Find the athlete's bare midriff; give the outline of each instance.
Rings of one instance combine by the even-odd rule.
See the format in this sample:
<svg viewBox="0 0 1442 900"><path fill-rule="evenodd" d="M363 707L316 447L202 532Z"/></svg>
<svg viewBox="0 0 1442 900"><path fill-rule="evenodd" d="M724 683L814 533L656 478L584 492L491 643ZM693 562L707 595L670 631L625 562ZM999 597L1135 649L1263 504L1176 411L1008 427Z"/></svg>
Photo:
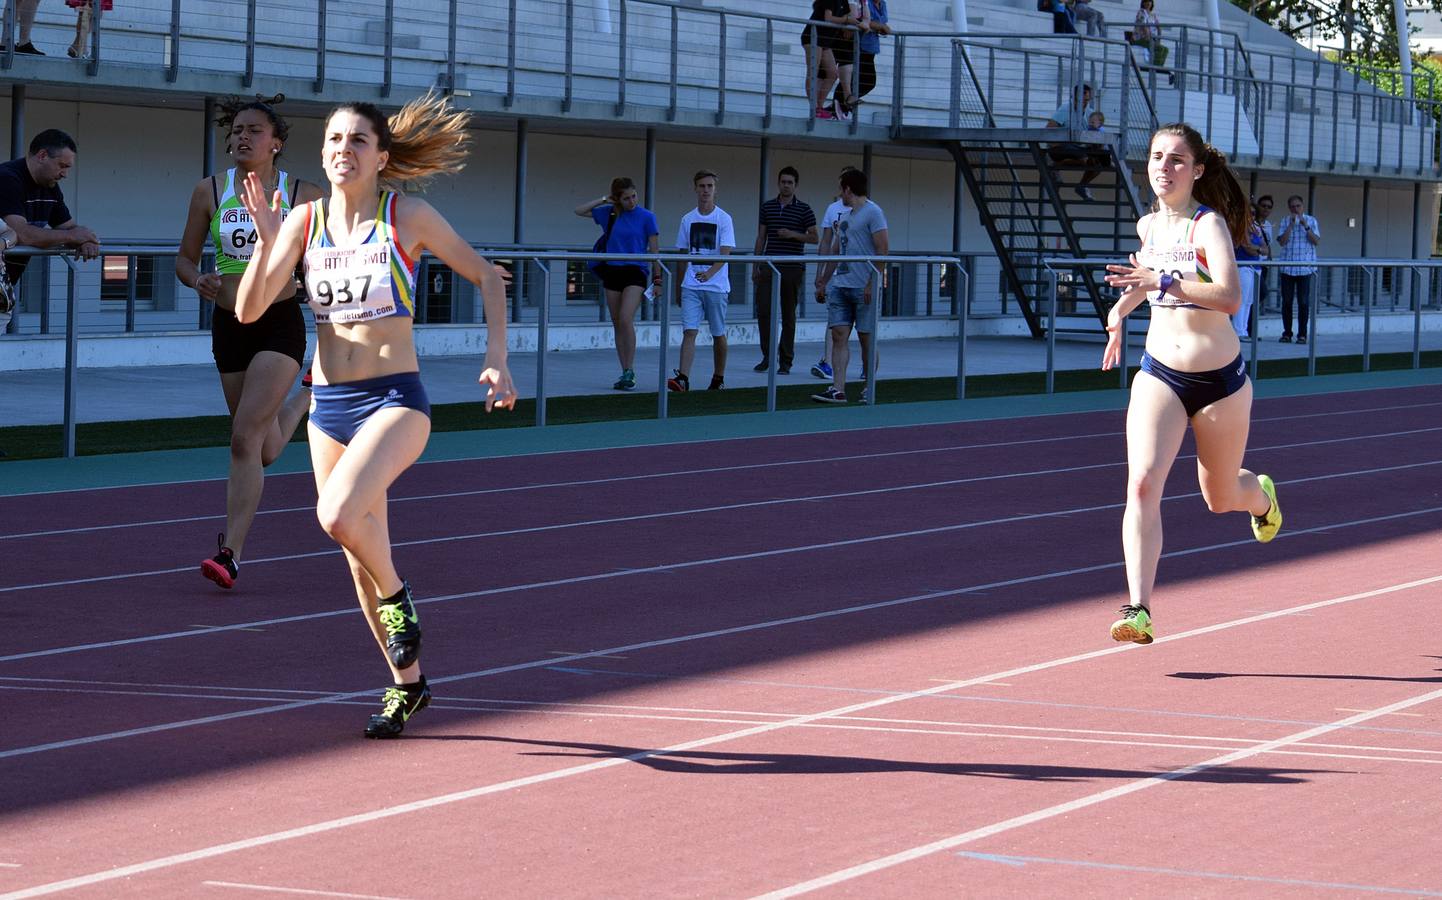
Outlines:
<svg viewBox="0 0 1442 900"><path fill-rule="evenodd" d="M1154 359L1169 368L1184 372L1204 372L1219 369L1232 363L1240 351L1240 343L1229 316L1219 311L1193 308L1170 308L1153 306L1145 349Z"/></svg>
<svg viewBox="0 0 1442 900"><path fill-rule="evenodd" d="M234 312L237 294L243 275L228 275L222 274L220 287L214 302L216 307L227 311ZM292 299L296 294L299 283L292 279L281 291L274 302L280 302Z"/></svg>
<svg viewBox="0 0 1442 900"><path fill-rule="evenodd" d="M312 376L317 383L336 384L352 382L420 370L412 335L412 320L407 316L393 316L381 319L351 324L318 323L318 349Z"/></svg>

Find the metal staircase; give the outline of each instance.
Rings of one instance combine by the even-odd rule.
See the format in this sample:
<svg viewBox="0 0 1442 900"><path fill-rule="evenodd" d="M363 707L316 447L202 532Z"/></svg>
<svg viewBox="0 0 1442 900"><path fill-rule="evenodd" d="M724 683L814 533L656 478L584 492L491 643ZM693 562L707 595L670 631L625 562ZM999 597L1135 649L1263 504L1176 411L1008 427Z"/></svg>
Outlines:
<svg viewBox="0 0 1442 900"><path fill-rule="evenodd" d="M991 89L984 89L969 52L958 45L953 53L950 126L940 138L959 166L1000 262L1006 291L1015 298L1034 337L1043 337L1052 275L1041 261L1048 257L1119 256L1136 246L1135 222L1143 211L1126 157L1128 144L1146 141L1156 123L1156 113L1143 86L1142 74L1128 52L1119 66L1120 131L1100 136L1060 128L1000 128L992 107ZM1059 315L1094 315L1098 325L1081 330L1101 331L1116 293L1105 284L1096 268L1057 272ZM1097 81L1096 66L1083 58L1083 41L1072 43L1064 82L1076 97L1083 81ZM1060 143L1083 144L1092 160L1087 164L1059 162L1048 151ZM1102 170L1089 186L1093 199L1084 198L1076 188L1088 167ZM989 86L996 79L997 61L986 59Z"/></svg>
<svg viewBox="0 0 1442 900"><path fill-rule="evenodd" d="M1019 305L1034 336L1044 337L1046 308L1052 276L1041 261L1046 257L1119 256L1136 246L1135 221L1142 212L1130 171L1111 144L1094 144L1096 164L1105 160L1101 175L1088 186L1095 199L1085 200L1075 188L1087 166L1053 162L1047 151L1053 142L1013 134L1006 137L976 137L948 142L948 148L958 163L999 259L1006 286ZM1058 301L1061 314L1093 314L1101 327L1117 294L1102 281L1098 270L1081 268L1058 274Z"/></svg>

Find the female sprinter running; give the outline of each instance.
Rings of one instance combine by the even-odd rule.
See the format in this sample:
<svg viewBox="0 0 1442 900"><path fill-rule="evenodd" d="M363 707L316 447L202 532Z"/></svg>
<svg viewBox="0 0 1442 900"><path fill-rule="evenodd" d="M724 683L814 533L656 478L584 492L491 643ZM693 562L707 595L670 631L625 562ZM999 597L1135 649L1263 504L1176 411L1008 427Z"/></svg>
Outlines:
<svg viewBox="0 0 1442 900"><path fill-rule="evenodd" d="M363 613L390 666L393 685L384 691L380 713L370 717L364 735L374 738L398 737L410 717L429 703L430 694L418 663L421 633L409 584L395 570L389 540L386 501L388 487L421 454L430 432L429 403L420 379L412 330L415 281L420 254L430 252L481 290L488 329L487 357L478 380L487 387L486 409L513 407L516 394L507 366L505 286L495 269L471 249L426 201L396 193L389 185L460 171L468 151L467 114L452 110L444 99L429 94L404 106L390 121L370 103L344 103L329 114L323 134L322 165L331 185L328 197L305 205L282 221L282 197L271 193L254 172L245 182L241 196L258 233L254 255L238 292L236 311L242 322L258 320L303 259L308 300L317 321L318 348L313 366L314 395L308 429L317 486L319 522L345 552Z"/></svg>
<svg viewBox="0 0 1442 900"><path fill-rule="evenodd" d="M1129 470L1123 541L1130 600L1111 629L1112 639L1146 644L1152 642L1151 600L1162 544L1161 500L1163 487L1190 420L1196 444L1198 477L1203 496L1211 512L1249 511L1256 540L1266 543L1274 537L1283 523L1272 479L1241 468L1249 428L1252 392L1238 338L1229 318L1240 306L1240 278L1233 251L1232 234L1245 234L1251 216L1247 198L1223 156L1187 124L1169 124L1152 135L1147 173L1156 199L1153 211L1137 222L1142 245L1129 265L1108 266L1107 282L1124 290L1109 315L1102 369L1114 367L1120 357L1121 321L1145 299L1151 303L1152 315L1139 372L1132 383L1126 427Z"/></svg>
<svg viewBox="0 0 1442 900"><path fill-rule="evenodd" d="M257 237L238 195L239 185L253 173L270 193L280 193L282 217L294 204L320 198L320 187L294 178L277 167L289 128L270 103L258 101L223 104L217 124L228 130L226 150L236 164L226 172L205 178L194 189L175 267L179 281L196 290L202 300L213 303L212 348L227 406L233 418L225 530L219 535L217 555L201 562L201 574L223 588L233 588L238 577L238 564L263 491L263 469L279 457L304 414L311 398L305 387L286 400L306 355L306 333L294 278L278 283L274 305L257 322L241 325L234 313L236 293ZM200 263L207 232L215 246L217 273L200 273Z"/></svg>

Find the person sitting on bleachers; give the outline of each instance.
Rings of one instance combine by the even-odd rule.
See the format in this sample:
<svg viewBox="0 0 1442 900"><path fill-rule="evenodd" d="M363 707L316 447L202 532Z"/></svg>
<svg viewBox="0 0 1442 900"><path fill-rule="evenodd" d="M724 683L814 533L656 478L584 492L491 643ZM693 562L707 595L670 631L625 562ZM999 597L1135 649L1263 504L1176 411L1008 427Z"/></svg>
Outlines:
<svg viewBox="0 0 1442 900"><path fill-rule="evenodd" d="M1070 6L1063 0L1038 0L1037 9L1043 12L1051 12L1053 19L1053 32L1059 34L1078 34Z"/></svg>
<svg viewBox="0 0 1442 900"><path fill-rule="evenodd" d="M1107 160L1102 148L1076 142L1053 143L1048 149L1048 155L1055 164L1076 164L1085 165L1086 169L1079 184L1075 189L1079 196L1088 201L1095 199L1088 185L1102 173ZM1092 87L1084 83L1079 89L1079 97L1072 102L1062 104L1046 122L1046 128L1068 128L1074 114L1089 124L1097 111L1092 108Z"/></svg>

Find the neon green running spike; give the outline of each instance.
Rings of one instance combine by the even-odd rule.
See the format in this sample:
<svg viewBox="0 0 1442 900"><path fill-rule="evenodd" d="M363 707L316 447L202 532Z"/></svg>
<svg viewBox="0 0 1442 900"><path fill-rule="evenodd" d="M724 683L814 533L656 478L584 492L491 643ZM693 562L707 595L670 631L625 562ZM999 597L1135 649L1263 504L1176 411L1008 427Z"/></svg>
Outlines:
<svg viewBox="0 0 1442 900"><path fill-rule="evenodd" d="M1148 644L1154 641L1152 624L1148 610L1144 607L1131 605L1121 607L1122 618L1112 624L1110 631L1112 639L1119 642L1132 642L1140 644Z"/></svg>
<svg viewBox="0 0 1442 900"><path fill-rule="evenodd" d="M1261 489L1268 498L1271 505L1269 510L1264 517L1252 516L1252 528L1255 537L1259 542L1266 543L1272 540L1279 531L1283 520L1276 494L1275 486L1271 478L1266 475L1257 475Z"/></svg>

